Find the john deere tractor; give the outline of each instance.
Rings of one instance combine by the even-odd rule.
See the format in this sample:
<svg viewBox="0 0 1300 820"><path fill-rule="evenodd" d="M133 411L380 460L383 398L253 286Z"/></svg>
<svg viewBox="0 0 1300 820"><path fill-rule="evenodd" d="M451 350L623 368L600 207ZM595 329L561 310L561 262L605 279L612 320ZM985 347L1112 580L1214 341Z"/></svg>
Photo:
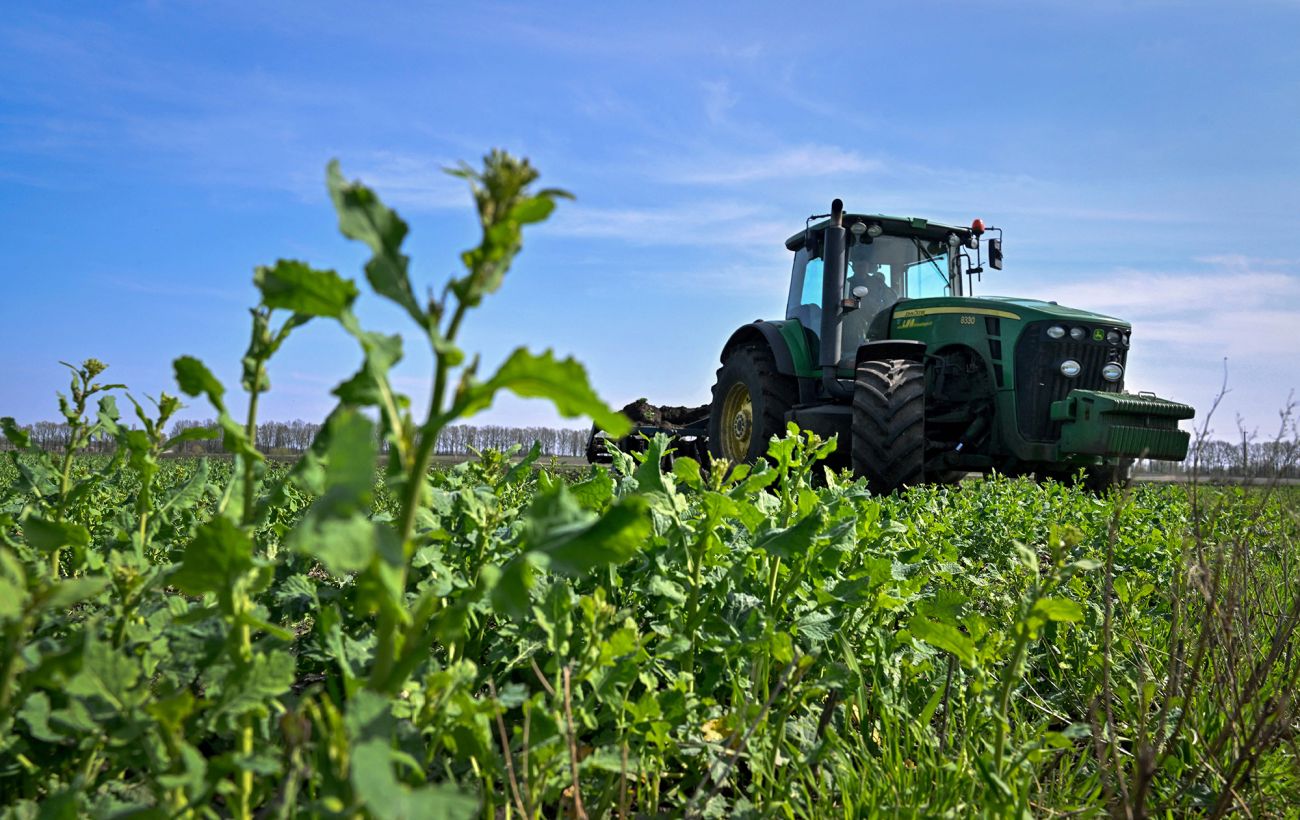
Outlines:
<svg viewBox="0 0 1300 820"><path fill-rule="evenodd" d="M1120 319L1039 300L972 295L970 287L983 270L985 251L991 268L1002 268L1001 231L976 221L966 228L919 219L845 213L838 198L827 215L814 216L785 245L794 257L785 319L748 323L734 332L724 346L705 429L678 428L675 434L695 434L713 456L737 462L761 458L770 439L792 421L823 436L838 435L843 460L878 493L929 481L948 481L972 471L1072 480L1079 477L1097 490L1126 481L1134 458L1184 459L1190 439L1177 423L1194 415L1193 408L1145 393L1125 393L1125 364L1131 341L1131 325Z"/></svg>

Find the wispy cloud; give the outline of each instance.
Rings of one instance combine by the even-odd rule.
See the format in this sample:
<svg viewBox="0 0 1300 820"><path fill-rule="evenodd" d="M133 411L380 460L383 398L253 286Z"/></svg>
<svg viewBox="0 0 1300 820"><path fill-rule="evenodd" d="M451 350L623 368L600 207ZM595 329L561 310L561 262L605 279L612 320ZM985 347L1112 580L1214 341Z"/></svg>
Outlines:
<svg viewBox="0 0 1300 820"><path fill-rule="evenodd" d="M659 176L668 182L702 185L727 185L772 180L831 176L878 171L884 167L881 161L835 146L807 144L766 151L744 153L730 152L726 154L691 158L676 161L660 169Z"/></svg>
<svg viewBox="0 0 1300 820"><path fill-rule="evenodd" d="M1233 256L1202 259L1208 269L1176 273L1120 269L1100 277L1054 285L1052 297L1064 304L1082 306L1122 316L1135 324L1135 339L1230 356L1260 356L1283 349L1300 349L1300 266L1291 263L1286 270L1278 261Z"/></svg>
<svg viewBox="0 0 1300 820"><path fill-rule="evenodd" d="M726 122L729 112L736 104L739 98L732 90L728 81L724 80L716 80L703 83L704 95L704 109L706 118L710 124L717 125Z"/></svg>
<svg viewBox="0 0 1300 820"><path fill-rule="evenodd" d="M731 201L694 201L671 206L652 208L598 208L579 206L566 207L547 225L546 232L564 236L617 240L636 245L672 247L707 247L749 251L764 255L776 248L785 253L781 243L791 231L789 225L773 218L765 209L755 205Z"/></svg>

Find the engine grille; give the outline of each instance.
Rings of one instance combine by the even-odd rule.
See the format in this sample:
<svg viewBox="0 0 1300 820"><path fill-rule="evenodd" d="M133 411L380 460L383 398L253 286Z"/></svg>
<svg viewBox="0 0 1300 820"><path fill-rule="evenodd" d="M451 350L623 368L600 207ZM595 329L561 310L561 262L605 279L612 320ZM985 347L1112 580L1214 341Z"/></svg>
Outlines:
<svg viewBox="0 0 1300 820"><path fill-rule="evenodd" d="M1015 378L1018 426L1022 436L1028 441L1054 441L1059 438L1062 423L1050 420L1050 404L1065 398L1072 389L1085 389L1121 393L1123 382L1106 382L1101 372L1106 363L1114 361L1125 367L1127 348L1094 339L1092 335L1099 327L1103 332L1113 330L1128 333L1127 329L1106 325L1044 321L1027 324L1017 343L1015 354ZM1060 373L1060 363L1067 359L1074 359L1082 368L1077 377L1068 378ZM1051 339L1046 332L1052 324L1067 328L1067 335L1061 339ZM1068 335L1069 328L1083 326L1088 334L1084 340L1075 340Z"/></svg>

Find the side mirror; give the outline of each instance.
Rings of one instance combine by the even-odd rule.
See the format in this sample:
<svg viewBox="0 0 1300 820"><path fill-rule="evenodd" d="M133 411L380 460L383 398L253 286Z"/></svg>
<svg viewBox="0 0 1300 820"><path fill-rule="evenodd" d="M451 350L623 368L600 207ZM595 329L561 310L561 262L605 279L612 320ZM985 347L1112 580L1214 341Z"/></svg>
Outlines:
<svg viewBox="0 0 1300 820"><path fill-rule="evenodd" d="M1002 239L990 239L988 242L989 266L996 270L1001 270L1003 266Z"/></svg>

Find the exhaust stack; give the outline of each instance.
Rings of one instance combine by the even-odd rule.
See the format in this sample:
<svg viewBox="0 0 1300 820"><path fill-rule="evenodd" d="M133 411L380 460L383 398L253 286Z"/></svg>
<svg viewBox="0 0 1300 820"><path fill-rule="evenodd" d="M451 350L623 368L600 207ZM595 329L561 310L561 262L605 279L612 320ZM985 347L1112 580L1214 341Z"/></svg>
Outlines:
<svg viewBox="0 0 1300 820"><path fill-rule="evenodd" d="M833 200L831 207L830 223L823 233L823 274L819 364L823 372L822 384L830 396L838 398L849 397L852 391L839 382L836 372L841 355L841 318L844 283L846 279L846 231L843 225L843 202L838 198Z"/></svg>

